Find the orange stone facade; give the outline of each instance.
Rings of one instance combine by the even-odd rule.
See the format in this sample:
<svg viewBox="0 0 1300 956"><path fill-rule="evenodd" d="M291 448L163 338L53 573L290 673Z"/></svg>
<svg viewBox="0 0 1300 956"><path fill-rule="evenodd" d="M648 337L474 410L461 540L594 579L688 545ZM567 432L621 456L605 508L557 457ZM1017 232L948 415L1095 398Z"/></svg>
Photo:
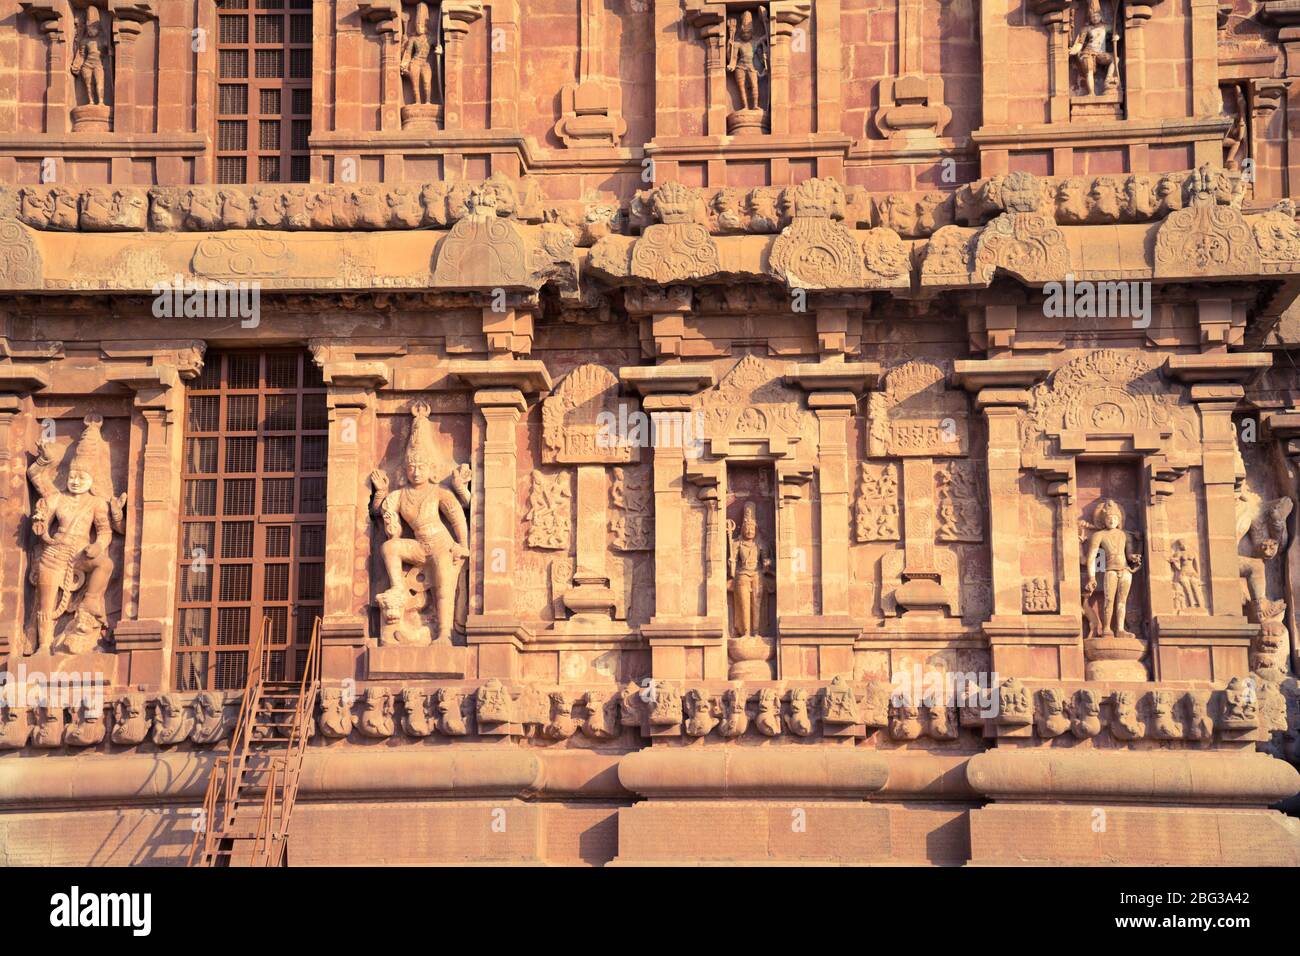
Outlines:
<svg viewBox="0 0 1300 956"><path fill-rule="evenodd" d="M268 627L273 667L292 677L318 617L324 685L290 827L290 863L1300 864L1300 683L1300 551L1295 528L1300 456L1300 98L1300 9L1290 0L894 0L442 0L0 0L0 824L0 861L11 864L178 864L186 861L212 762L229 748L253 634Z"/></svg>

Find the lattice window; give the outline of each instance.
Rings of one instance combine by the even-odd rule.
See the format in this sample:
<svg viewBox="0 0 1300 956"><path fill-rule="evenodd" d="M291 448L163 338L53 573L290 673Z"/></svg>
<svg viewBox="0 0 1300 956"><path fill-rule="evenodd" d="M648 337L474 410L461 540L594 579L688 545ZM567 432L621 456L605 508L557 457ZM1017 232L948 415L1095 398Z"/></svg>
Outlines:
<svg viewBox="0 0 1300 956"><path fill-rule="evenodd" d="M311 0L218 0L217 60L218 66L218 104L215 135L218 183L273 182L304 182L309 180L310 160L307 139L310 128L312 56L312 25Z"/></svg>
<svg viewBox="0 0 1300 956"><path fill-rule="evenodd" d="M318 368L306 354L295 351L209 353L202 374L187 386L185 422L175 684L178 690L242 688L247 670L247 646L265 617L271 621L268 679L300 678L313 620L324 609L325 477L328 455L325 392Z"/></svg>

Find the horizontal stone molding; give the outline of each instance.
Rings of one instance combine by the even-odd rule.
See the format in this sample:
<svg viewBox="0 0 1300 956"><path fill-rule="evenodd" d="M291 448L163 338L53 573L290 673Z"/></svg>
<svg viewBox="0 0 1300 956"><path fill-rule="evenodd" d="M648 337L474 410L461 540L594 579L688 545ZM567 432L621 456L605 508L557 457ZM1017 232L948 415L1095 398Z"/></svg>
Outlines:
<svg viewBox="0 0 1300 956"><path fill-rule="evenodd" d="M881 790L889 779L889 764L881 755L848 749L792 750L721 748L707 750L672 747L653 747L625 756L619 767L619 780L627 789L646 797L736 797L835 796L858 799Z"/></svg>
<svg viewBox="0 0 1300 956"><path fill-rule="evenodd" d="M1019 751L999 749L973 756L967 765L967 777L973 791L995 800L1082 802L1234 805L1264 807L1300 792L1300 774L1291 765L1263 754L1220 756L1162 753L1131 753L1122 755Z"/></svg>

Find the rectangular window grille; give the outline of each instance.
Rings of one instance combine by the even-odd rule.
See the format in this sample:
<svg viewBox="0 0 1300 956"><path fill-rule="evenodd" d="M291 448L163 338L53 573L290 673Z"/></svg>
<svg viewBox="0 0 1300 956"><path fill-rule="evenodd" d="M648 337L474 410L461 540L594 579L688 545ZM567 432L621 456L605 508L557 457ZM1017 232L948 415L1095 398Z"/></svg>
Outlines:
<svg viewBox="0 0 1300 956"><path fill-rule="evenodd" d="M209 353L201 375L187 384L179 568L175 684L176 690L232 690L242 688L248 668L248 645L265 617L271 624L267 678L300 679L312 622L323 610L325 539L325 490L328 447L325 392L318 368L308 355L295 351L243 352Z"/></svg>
<svg viewBox="0 0 1300 956"><path fill-rule="evenodd" d="M309 180L310 159L305 130L310 131L312 54L311 0L218 0L218 106L215 135L218 183L278 182L304 182Z"/></svg>

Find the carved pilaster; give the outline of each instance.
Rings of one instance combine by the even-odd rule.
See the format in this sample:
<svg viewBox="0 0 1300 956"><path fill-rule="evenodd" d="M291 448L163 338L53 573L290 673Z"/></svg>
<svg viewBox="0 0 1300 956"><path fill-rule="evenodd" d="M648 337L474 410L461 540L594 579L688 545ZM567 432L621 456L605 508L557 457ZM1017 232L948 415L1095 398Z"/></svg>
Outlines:
<svg viewBox="0 0 1300 956"><path fill-rule="evenodd" d="M67 133L70 121L71 78L69 72L69 33L74 27L66 0L21 0L20 5L24 13L35 20L48 45L47 58L47 87L44 132L51 134Z"/></svg>
<svg viewBox="0 0 1300 956"><path fill-rule="evenodd" d="M443 105L444 129L449 130L460 129L462 124L462 111L464 103L464 44L472 24L483 16L484 8L481 0L448 0L441 5L442 31L445 47L444 101Z"/></svg>
<svg viewBox="0 0 1300 956"><path fill-rule="evenodd" d="M403 90L400 70L401 56L401 0L363 0L358 5L358 12L363 20L373 23L381 48L380 130L384 132L398 131L402 128L401 111L403 104Z"/></svg>
<svg viewBox="0 0 1300 956"><path fill-rule="evenodd" d="M183 445L181 422L184 404L181 370L175 365L158 364L109 369L107 380L134 393L134 407L143 426L131 448L132 459L142 461L142 468L129 468L125 535L128 553L135 548L134 575L129 566L123 582L123 616L113 632L118 653L129 652L126 683L155 687L167 686L173 650L166 638L175 634L176 585L178 574L177 526L180 510ZM201 366L202 346L184 363L186 379L194 377Z"/></svg>

